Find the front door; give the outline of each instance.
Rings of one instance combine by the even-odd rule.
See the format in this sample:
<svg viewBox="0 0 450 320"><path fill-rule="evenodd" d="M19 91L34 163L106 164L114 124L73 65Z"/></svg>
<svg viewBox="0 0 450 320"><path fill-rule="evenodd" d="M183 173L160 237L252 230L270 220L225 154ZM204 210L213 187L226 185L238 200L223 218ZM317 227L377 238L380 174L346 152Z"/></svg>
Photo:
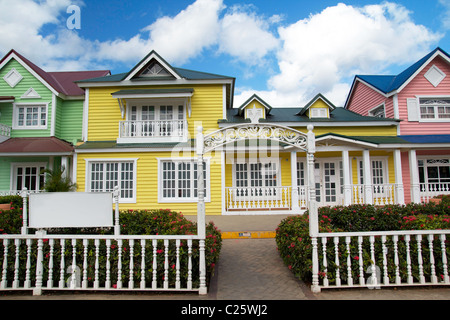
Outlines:
<svg viewBox="0 0 450 320"><path fill-rule="evenodd" d="M316 200L319 205L337 205L339 201L340 195L339 161L321 161L316 159L315 166L315 174L316 196Z"/></svg>

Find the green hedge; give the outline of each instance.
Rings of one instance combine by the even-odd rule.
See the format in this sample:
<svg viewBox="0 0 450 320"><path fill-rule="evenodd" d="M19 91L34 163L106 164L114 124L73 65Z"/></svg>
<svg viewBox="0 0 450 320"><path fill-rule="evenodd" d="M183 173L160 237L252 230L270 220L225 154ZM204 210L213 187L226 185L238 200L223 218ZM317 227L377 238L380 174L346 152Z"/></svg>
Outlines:
<svg viewBox="0 0 450 320"><path fill-rule="evenodd" d="M341 232L411 230L421 230L450 229L450 202L446 197L441 204L422 204L394 205L379 207L368 205L353 205L346 207L341 206L333 207L323 207L319 209L319 232ZM278 250L284 262L295 276L307 282L311 281L312 257L311 241L309 235L309 217L308 212L303 215L289 217L281 221L276 231L276 241ZM332 276L336 270L333 240L328 239L327 253L328 267L328 279L332 282ZM345 266L340 268L341 278L345 279L347 275L347 253L344 241L341 239L339 246L340 258L340 263ZM363 253L364 271L371 264L370 245L367 240L363 244ZM435 253L437 274L442 270L440 242L435 240L433 246ZM401 270L405 272L406 249L403 241L399 242L399 251L401 263ZM377 236L375 245L376 261L382 261L383 257L381 245L381 240ZM394 274L393 265L393 250L388 250L389 271L390 276ZM429 256L428 243L424 236L422 250L422 255L426 261ZM358 260L356 239L350 245L352 254L351 259ZM415 258L413 255L413 275L418 280L418 263L414 263ZM352 272L353 278L357 277L359 271L358 263L352 263L354 268ZM415 239L411 239L411 251L417 250L417 245ZM321 244L319 243L319 260L322 264L323 254ZM426 275L429 266L425 260L424 268ZM387 245L392 247L392 240L388 239ZM447 254L450 254L450 247L447 242ZM324 270L320 270L320 276L324 276Z"/></svg>
<svg viewBox="0 0 450 320"><path fill-rule="evenodd" d="M188 235L197 233L197 224L187 219L180 213L165 209L159 210L128 210L120 212L121 235ZM208 283L219 257L222 243L221 233L211 221L206 226L206 233L205 250ZM19 234L22 226L22 208L15 208L0 213L0 234ZM56 229L48 230L48 234L113 234L113 230L109 228L101 229ZM129 254L130 246L128 242L124 240L122 254L122 279L124 287L128 286L130 261ZM179 249L180 253L180 273L182 286L185 286L187 279L187 253L188 249L187 241L183 240ZM134 248L134 276L135 286L139 286L139 282L141 278L141 257L142 249L139 241L135 241ZM153 250L152 241L147 241L145 250L146 254L146 277L147 287L151 285L153 273L152 258ZM164 244L163 240L158 240L157 248L158 264L158 287L162 286L164 278ZM193 241L192 251L193 275L193 286L198 287L199 283L198 266L199 248L198 241ZM176 265L176 248L173 240L169 247L169 277L171 287L175 281ZM92 240L88 248L88 280L93 283L95 270L95 247ZM106 245L101 241L100 250L100 284L105 280ZM24 281L25 274L24 269L26 261L26 246L23 242L20 248L21 267L19 280ZM111 267L118 259L118 243L113 241L110 255ZM72 246L69 240L65 243L66 267L72 262ZM78 241L77 246L76 259L81 269L84 255L82 242ZM60 246L58 241L54 249L54 270L58 270L60 261ZM8 279L12 280L14 276L14 267L10 257L8 264ZM111 279L113 286L117 281L117 270L115 266L111 271ZM50 249L48 241L44 241L44 256L48 258ZM36 256L31 258L32 281L34 281L35 264ZM53 274L54 286L58 286L59 274ZM44 280L48 274L48 263L44 263ZM14 253L15 247L10 243L9 253L11 257ZM0 254L0 266L3 265L3 254ZM0 253L5 249L0 242ZM35 255L35 242L32 251ZM66 279L71 275L66 273Z"/></svg>

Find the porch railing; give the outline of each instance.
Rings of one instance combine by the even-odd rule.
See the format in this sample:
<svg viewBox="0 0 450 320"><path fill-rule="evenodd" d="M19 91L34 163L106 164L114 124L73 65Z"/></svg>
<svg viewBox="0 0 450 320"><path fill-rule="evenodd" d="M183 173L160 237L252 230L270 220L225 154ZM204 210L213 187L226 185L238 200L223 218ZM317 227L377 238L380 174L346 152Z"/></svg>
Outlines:
<svg viewBox="0 0 450 320"><path fill-rule="evenodd" d="M226 209L227 211L238 210L256 210L260 209L264 210L271 209L291 209L291 186L281 186L279 187L229 187L225 188Z"/></svg>
<svg viewBox="0 0 450 320"><path fill-rule="evenodd" d="M183 137L186 135L187 127L187 120L151 120L141 121L135 120L133 121L121 121L119 124L119 138L136 138L143 137L141 138L162 137Z"/></svg>
<svg viewBox="0 0 450 320"><path fill-rule="evenodd" d="M201 283L205 282L205 275L200 273L198 260L195 256L200 251L205 249L205 242L197 236L146 236L70 235L37 235L0 235L0 290L33 290L33 294L41 294L42 290L88 290L103 291L132 290L155 291L198 291Z"/></svg>
<svg viewBox="0 0 450 320"><path fill-rule="evenodd" d="M419 185L420 189L420 201L423 202L429 202L430 199L436 196L441 195L446 195L450 194L450 182L445 182L443 183L422 183Z"/></svg>
<svg viewBox="0 0 450 320"><path fill-rule="evenodd" d="M374 185L370 186L370 190L372 199L374 205L383 205L396 204L397 202L395 188L395 184L380 184L378 185ZM351 185L352 196L351 201L352 204L362 204L367 203L365 185L361 184Z"/></svg>
<svg viewBox="0 0 450 320"><path fill-rule="evenodd" d="M333 288L367 287L371 289L379 287L425 285L450 285L448 266L449 253L447 240L450 234L450 230L426 230L418 231L358 232L350 233L319 233L317 237L312 237L312 245L318 259L314 262L319 272L313 275L313 285L320 289Z"/></svg>

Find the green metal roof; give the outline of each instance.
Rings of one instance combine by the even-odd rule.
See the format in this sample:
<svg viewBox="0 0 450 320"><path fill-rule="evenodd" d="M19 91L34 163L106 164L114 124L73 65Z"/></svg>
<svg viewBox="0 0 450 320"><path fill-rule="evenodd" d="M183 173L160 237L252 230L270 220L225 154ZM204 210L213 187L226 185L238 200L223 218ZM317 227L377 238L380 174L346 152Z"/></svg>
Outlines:
<svg viewBox="0 0 450 320"><path fill-rule="evenodd" d="M374 124L387 121L394 122L399 122L400 120L367 116L363 116L361 115L343 108L337 107L333 110L330 110L330 118L313 118L311 119L304 114L300 115L298 108L276 108L274 107L265 119L260 119L261 123L297 122L300 124L304 123L306 125L313 122L316 123L320 122L324 123L345 122L350 122L349 125L353 122L373 122ZM239 115L239 109L235 108L227 110L227 119L223 119L219 120L219 123L245 123L250 121L248 119L244 119L243 115Z"/></svg>
<svg viewBox="0 0 450 320"><path fill-rule="evenodd" d="M148 149L155 148L160 148L158 149L165 148L170 149L176 147L194 147L194 140L189 140L191 141L181 143L179 142L150 143L118 143L114 140L115 141L89 141L75 147L75 150L88 151L86 150L109 149L129 149L144 148Z"/></svg>
<svg viewBox="0 0 450 320"><path fill-rule="evenodd" d="M235 78L227 76L191 70L178 68L173 68L181 77L187 80L216 80L229 79L234 80ZM129 73L122 73L108 76L89 79L77 82L89 83L112 82L118 82L122 81L126 78ZM171 77L157 77L153 78L149 77L141 78L138 77L131 80L136 82L143 81L153 81L170 80L174 79Z"/></svg>

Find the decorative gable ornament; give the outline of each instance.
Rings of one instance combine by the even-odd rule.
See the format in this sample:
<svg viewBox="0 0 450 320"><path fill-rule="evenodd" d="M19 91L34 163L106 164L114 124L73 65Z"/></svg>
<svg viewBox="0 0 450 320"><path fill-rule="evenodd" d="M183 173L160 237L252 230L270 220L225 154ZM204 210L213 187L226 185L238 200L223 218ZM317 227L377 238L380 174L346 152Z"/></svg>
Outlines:
<svg viewBox="0 0 450 320"><path fill-rule="evenodd" d="M446 76L446 74L439 69L439 68L434 65L425 73L424 77L435 87L437 87L442 81Z"/></svg>
<svg viewBox="0 0 450 320"><path fill-rule="evenodd" d="M262 118L262 109L260 109L256 108L256 105L254 103L253 108L247 110L247 118L249 118L252 124L253 123L259 123L259 119Z"/></svg>
<svg viewBox="0 0 450 320"><path fill-rule="evenodd" d="M29 88L21 97L21 99L38 99L42 97L33 89L33 88Z"/></svg>
<svg viewBox="0 0 450 320"><path fill-rule="evenodd" d="M14 68L12 68L3 78L10 86L10 87L14 88L23 78L23 76Z"/></svg>

